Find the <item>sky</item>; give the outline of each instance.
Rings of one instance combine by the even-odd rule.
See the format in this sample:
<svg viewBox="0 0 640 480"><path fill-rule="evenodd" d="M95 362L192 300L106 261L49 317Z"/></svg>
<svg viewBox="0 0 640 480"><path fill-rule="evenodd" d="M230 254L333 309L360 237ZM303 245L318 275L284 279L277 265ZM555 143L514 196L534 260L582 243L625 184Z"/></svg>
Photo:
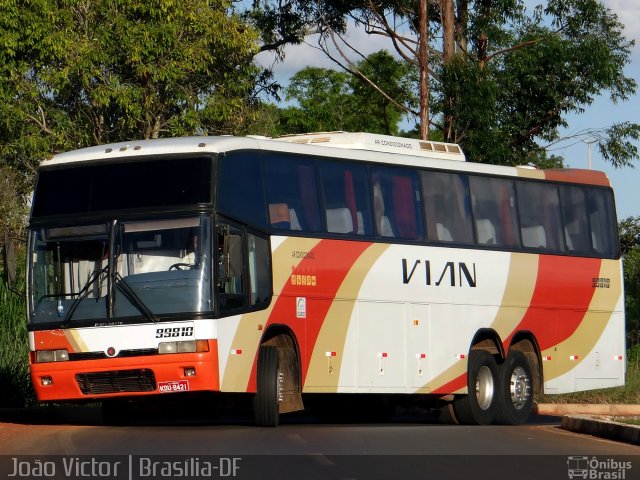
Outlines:
<svg viewBox="0 0 640 480"><path fill-rule="evenodd" d="M550 147L549 153L562 156L567 167L588 168L589 145L585 142L591 139L587 136L570 138L587 129L597 129L609 127L613 124L627 121L640 124L640 0L600 0L604 5L618 15L619 20L625 25L625 35L628 40L635 40L636 44L631 52L630 62L625 70L627 76L635 79L639 86L637 94L627 101L612 104L606 91L590 105L583 114L567 116L569 127L559 132L566 140ZM591 146L592 168L606 172L612 183L616 198L618 220L633 216L640 216L640 158L633 161L635 168L626 167L618 169L614 168L601 157L596 145ZM286 47L284 62L274 64L272 59L267 53L258 57L258 61L265 65L273 65L276 78L283 86L293 74L309 65L338 69L336 65L314 46L315 39L310 38L306 44ZM355 45L366 55L384 49L393 51L387 40L380 36L369 36L361 32L353 31L348 34L349 41ZM527 5L538 3L533 1L526 1ZM637 147L640 154L640 142L636 142Z"/></svg>

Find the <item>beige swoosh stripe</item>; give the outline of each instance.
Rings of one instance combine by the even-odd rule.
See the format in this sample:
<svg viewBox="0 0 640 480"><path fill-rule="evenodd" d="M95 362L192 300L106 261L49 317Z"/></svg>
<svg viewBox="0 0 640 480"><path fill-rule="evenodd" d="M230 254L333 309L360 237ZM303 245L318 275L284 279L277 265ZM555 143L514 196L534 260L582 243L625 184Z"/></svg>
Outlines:
<svg viewBox="0 0 640 480"><path fill-rule="evenodd" d="M535 288L538 271L538 256L514 253L510 257L509 269L501 305L490 327L497 331L501 339L505 339L521 321L531 300ZM465 374L467 366L467 358L458 361L442 373L429 381L424 388L429 391L434 391L459 377ZM466 393L468 389L464 388L454 393Z"/></svg>
<svg viewBox="0 0 640 480"><path fill-rule="evenodd" d="M305 383L314 387L323 386L322 391L329 392L337 391L342 363L342 357L350 321L357 296L364 280L373 265L388 247L388 244L372 244L358 259L350 269L348 273L336 294L336 298L332 303L324 320L313 350ZM326 352L336 351L336 358L326 358Z"/></svg>
<svg viewBox="0 0 640 480"><path fill-rule="evenodd" d="M595 292L588 310L584 318L574 333L564 341L542 352L542 356L551 356L551 361L545 363L544 375L546 381L556 378L566 373L584 360L597 343L611 318L610 312L614 310L622 294L622 287L620 283L621 274L619 261L611 260L603 260L601 266L600 277L612 279L610 288L596 288ZM571 355L577 355L579 360L570 360Z"/></svg>
<svg viewBox="0 0 640 480"><path fill-rule="evenodd" d="M242 315L232 343L231 349L239 349L243 350L243 355L229 355L221 384L221 391L245 391L248 383L257 350L264 331L258 328L259 325L265 327L277 301L277 297L275 294L270 305L266 310ZM281 292L290 279L291 273L303 259L292 257L292 251L310 251L319 243L319 239L288 238L279 245L272 255L273 275L273 287L275 293ZM220 318L219 322L226 321Z"/></svg>
<svg viewBox="0 0 640 480"><path fill-rule="evenodd" d="M67 340L72 347L74 352L87 352L89 351L88 347L84 341L82 340L81 336L77 330L73 329L68 329L70 330L65 330L65 336Z"/></svg>

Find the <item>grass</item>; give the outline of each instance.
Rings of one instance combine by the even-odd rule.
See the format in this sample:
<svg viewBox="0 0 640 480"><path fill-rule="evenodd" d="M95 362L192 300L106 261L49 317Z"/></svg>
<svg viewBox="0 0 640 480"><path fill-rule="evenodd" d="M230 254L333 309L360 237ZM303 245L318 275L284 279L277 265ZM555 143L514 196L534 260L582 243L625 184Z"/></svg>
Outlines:
<svg viewBox="0 0 640 480"><path fill-rule="evenodd" d="M618 422L627 424L631 425L635 425L640 426L640 419L620 418L613 419Z"/></svg>
<svg viewBox="0 0 640 480"><path fill-rule="evenodd" d="M26 326L24 298L9 289L0 278L0 407L22 407L36 404L35 395L30 382L28 359L28 339Z"/></svg>

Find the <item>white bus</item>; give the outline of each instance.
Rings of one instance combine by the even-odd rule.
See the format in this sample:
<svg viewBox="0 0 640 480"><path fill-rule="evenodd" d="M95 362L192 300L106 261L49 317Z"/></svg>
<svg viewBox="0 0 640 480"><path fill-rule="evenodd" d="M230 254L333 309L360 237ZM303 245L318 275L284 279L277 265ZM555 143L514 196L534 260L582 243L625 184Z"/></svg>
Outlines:
<svg viewBox="0 0 640 480"><path fill-rule="evenodd" d="M102 401L105 408L121 400L204 391L252 394L257 425L276 426L282 413L304 409L305 394L383 394L396 401L419 397L451 401L458 421L470 424L522 424L530 413L534 392L559 393L623 385L625 370L623 287L613 194L605 174L587 170L542 170L469 163L457 145L368 134L328 133L271 139L254 137L199 137L142 141L93 147L59 155L41 163L29 222L28 321L32 381L40 401Z"/></svg>

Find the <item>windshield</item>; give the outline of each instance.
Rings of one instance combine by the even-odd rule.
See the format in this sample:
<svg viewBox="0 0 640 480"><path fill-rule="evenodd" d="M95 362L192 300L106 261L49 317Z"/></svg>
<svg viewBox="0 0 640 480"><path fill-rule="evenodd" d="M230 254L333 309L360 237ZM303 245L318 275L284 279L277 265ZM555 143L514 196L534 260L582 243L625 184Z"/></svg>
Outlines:
<svg viewBox="0 0 640 480"><path fill-rule="evenodd" d="M127 222L115 221L105 224L33 229L31 235L31 271L29 285L30 321L34 323L55 322L68 322L133 317L143 317L155 321L166 315L207 312L213 309L211 297L211 224L209 218L203 217Z"/></svg>

